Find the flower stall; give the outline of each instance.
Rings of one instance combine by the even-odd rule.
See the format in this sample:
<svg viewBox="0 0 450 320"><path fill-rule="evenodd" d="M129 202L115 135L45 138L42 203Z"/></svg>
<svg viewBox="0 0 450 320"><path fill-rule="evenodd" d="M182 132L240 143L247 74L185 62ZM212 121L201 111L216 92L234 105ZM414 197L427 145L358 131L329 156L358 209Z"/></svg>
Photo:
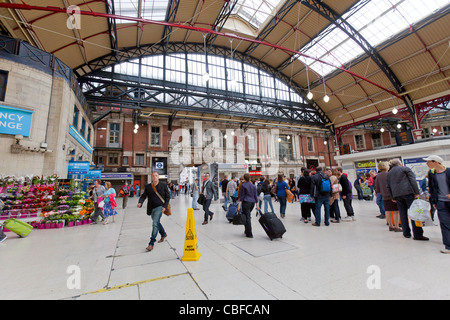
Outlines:
<svg viewBox="0 0 450 320"><path fill-rule="evenodd" d="M36 228L43 229L70 227L89 223L91 222L89 218L94 209L93 202L89 199L85 199L85 193L76 190L60 187L56 176L46 177L23 177L17 178L9 176L7 177L0 177L0 199L4 202L4 206L0 213L0 222L9 218L24 219Z"/></svg>

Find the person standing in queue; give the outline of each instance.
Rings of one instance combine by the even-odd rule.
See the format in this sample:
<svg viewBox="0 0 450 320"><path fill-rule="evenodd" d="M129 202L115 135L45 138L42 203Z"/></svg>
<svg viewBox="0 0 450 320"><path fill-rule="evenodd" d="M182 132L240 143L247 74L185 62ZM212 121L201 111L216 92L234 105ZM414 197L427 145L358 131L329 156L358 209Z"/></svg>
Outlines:
<svg viewBox="0 0 450 320"><path fill-rule="evenodd" d="M146 249L148 251L152 251L159 231L161 238L158 242L159 243L163 242L167 235L160 221L162 214L167 208L169 204L170 198L170 193L167 184L159 181L159 175L157 172L153 172L151 176L151 183L146 185L145 186L141 196L136 207L141 208L144 201L148 198L147 211L147 215L151 216L153 221L152 228L152 232L149 244Z"/></svg>

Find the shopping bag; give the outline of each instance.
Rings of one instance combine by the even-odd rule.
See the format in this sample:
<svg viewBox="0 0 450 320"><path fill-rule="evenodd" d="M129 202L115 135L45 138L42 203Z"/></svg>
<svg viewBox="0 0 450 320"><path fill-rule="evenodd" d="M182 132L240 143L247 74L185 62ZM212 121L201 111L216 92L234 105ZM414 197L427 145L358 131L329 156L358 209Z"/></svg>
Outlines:
<svg viewBox="0 0 450 320"><path fill-rule="evenodd" d="M285 188L286 195L287 197L287 201L290 203L292 203L294 196L293 194L289 189Z"/></svg>
<svg viewBox="0 0 450 320"><path fill-rule="evenodd" d="M408 210L408 215L412 220L416 221L420 221L422 222L427 220L431 218L429 213L430 207L429 203L423 200L419 199L415 199Z"/></svg>

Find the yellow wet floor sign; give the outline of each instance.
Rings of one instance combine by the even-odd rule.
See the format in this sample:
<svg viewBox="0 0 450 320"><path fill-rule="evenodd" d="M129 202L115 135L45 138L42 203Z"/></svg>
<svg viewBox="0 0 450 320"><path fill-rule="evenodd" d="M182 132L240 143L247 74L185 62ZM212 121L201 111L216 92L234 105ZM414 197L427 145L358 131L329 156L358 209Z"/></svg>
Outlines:
<svg viewBox="0 0 450 320"><path fill-rule="evenodd" d="M193 208L189 208L187 215L186 232L185 236L184 253L181 259L183 261L196 261L200 258L200 254L198 250L198 243L197 239L195 221L194 212Z"/></svg>

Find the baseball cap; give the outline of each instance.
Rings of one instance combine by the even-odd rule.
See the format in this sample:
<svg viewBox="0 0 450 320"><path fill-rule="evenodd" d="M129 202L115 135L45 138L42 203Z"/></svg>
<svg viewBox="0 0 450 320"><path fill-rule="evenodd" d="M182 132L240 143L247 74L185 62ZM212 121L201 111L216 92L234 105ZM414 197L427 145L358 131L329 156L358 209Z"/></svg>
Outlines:
<svg viewBox="0 0 450 320"><path fill-rule="evenodd" d="M444 160L440 157L436 155L431 155L426 158L423 158L423 160L428 161L434 161L440 163L441 165Z"/></svg>

